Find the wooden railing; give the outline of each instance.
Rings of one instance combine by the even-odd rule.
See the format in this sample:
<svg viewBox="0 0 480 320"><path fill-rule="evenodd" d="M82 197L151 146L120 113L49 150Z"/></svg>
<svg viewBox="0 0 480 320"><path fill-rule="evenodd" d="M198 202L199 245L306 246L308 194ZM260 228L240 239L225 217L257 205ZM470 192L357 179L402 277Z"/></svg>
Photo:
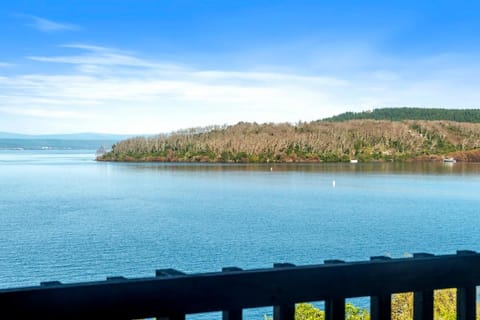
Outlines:
<svg viewBox="0 0 480 320"><path fill-rule="evenodd" d="M172 269L156 270L156 277L149 278L127 279L120 277L110 277L106 281L70 284L62 284L58 282L46 282L37 287L6 289L0 290L0 318L25 319L132 319L151 317L174 320L185 319L186 314L222 311L224 320L242 319L242 309L273 305L274 320L294 319L295 303L313 301L325 301L326 319L345 319L345 298L369 296L371 303L371 320L391 318L391 293L414 292L414 319L433 319L433 289L457 288L457 319L475 319L476 307L476 286L480 284L480 254L472 251L460 251L453 255L436 256L429 254L414 254L412 258L391 259L386 257L373 257L368 261L347 263L339 260L330 260L321 265L297 266L288 263L276 264L270 269L244 270L232 267L216 273L186 274Z"/></svg>

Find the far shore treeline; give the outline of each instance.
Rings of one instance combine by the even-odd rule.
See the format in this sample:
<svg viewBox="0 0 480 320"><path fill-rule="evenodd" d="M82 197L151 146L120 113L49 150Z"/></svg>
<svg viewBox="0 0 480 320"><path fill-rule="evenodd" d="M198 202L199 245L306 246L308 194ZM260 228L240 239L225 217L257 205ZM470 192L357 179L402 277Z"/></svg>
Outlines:
<svg viewBox="0 0 480 320"><path fill-rule="evenodd" d="M383 108L360 112L347 112L339 115L324 119L326 121L332 121L339 122L337 121L360 120L364 119L397 121L408 120L425 120L429 121L438 120L446 120L459 122L480 123L480 109L453 109L431 108L410 108L405 107L401 108Z"/></svg>
<svg viewBox="0 0 480 320"><path fill-rule="evenodd" d="M368 112L348 113L324 120L308 122L274 124L240 123L230 126L213 126L205 128L184 130L173 133L149 137L137 137L121 141L112 146L112 150L97 159L101 161L199 162L249 163L302 162L345 162L355 159L361 161L397 161L420 160L440 160L445 157L452 157L459 161L480 161L480 110L462 110L398 108L396 109L379 109Z"/></svg>

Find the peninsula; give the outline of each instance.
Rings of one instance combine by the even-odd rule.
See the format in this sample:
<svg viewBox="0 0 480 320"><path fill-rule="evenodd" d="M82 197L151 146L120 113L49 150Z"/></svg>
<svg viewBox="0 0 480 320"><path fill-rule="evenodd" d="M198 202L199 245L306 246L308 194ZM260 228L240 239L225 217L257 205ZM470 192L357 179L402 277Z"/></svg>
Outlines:
<svg viewBox="0 0 480 320"><path fill-rule="evenodd" d="M454 158L458 161L480 162L480 110L469 109L465 110L400 108L396 109L380 109L359 113L347 113L333 118L309 122L275 124L271 123L262 124L241 122L230 126L215 126L184 130L173 133L149 137L136 137L121 141L112 146L112 150L96 160L103 161L176 162L270 163L307 162L346 162L354 159L361 162L379 161L440 160L446 157Z"/></svg>

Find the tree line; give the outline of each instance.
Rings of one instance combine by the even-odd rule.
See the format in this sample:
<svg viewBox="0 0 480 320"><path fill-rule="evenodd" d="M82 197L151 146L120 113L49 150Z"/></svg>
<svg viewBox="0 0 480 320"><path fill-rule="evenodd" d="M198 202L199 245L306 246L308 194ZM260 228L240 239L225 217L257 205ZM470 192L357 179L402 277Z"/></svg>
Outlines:
<svg viewBox="0 0 480 320"><path fill-rule="evenodd" d="M401 161L411 159L420 159L441 158L454 153L460 160L471 161L480 161L480 124L445 121L406 120L402 121L367 120L352 120L341 122L332 122L322 121L274 124L240 123L231 126L211 127L206 130L185 130L169 134L147 137L137 137L121 141L112 146L112 150L98 159L105 161L148 161L171 162L222 162L259 163L282 162L336 162L357 159L361 161Z"/></svg>
<svg viewBox="0 0 480 320"><path fill-rule="evenodd" d="M400 121L407 120L428 120L426 121L441 120L463 122L480 123L480 109L453 109L431 108L412 108L404 107L402 108L380 108L368 111L358 112L348 112L328 118L323 119L323 121L332 121L336 122L367 119L378 120Z"/></svg>

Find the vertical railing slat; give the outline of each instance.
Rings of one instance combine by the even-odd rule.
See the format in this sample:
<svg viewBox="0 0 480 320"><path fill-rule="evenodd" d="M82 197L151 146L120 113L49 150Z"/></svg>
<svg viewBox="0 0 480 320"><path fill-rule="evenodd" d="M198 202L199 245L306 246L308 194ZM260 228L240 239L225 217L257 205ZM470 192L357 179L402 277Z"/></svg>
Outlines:
<svg viewBox="0 0 480 320"><path fill-rule="evenodd" d="M276 320L294 320L295 318L295 304L280 304L282 305L278 305L274 306L273 311L273 319Z"/></svg>
<svg viewBox="0 0 480 320"><path fill-rule="evenodd" d="M239 310L226 310L222 311L222 320L242 320L243 314L242 309L237 309Z"/></svg>
<svg viewBox="0 0 480 320"><path fill-rule="evenodd" d="M330 320L345 319L345 299L331 299L325 301L325 318L326 320Z"/></svg>
<svg viewBox="0 0 480 320"><path fill-rule="evenodd" d="M391 320L391 294L384 294L386 295L371 296L370 300L371 308L371 320ZM390 261L392 258L385 256L374 256L369 258L372 261Z"/></svg>
<svg viewBox="0 0 480 320"><path fill-rule="evenodd" d="M461 287L457 288L457 320L475 320L476 316L476 286L467 286L465 287ZM458 250L457 253L458 256L467 256L476 255L478 252L467 250Z"/></svg>
<svg viewBox="0 0 480 320"><path fill-rule="evenodd" d="M434 316L434 294L433 290L426 290L414 292L414 303L413 316L414 320L433 320ZM429 258L435 257L430 253L420 252L422 253L414 253L413 256L414 259Z"/></svg>
<svg viewBox="0 0 480 320"><path fill-rule="evenodd" d="M185 275L185 273L172 268L168 268L166 269L157 269L155 272L155 276L161 278L165 278L172 277L181 276ZM169 315L165 317L165 316L156 317L157 320L185 320L185 314L183 313L175 313Z"/></svg>
<svg viewBox="0 0 480 320"><path fill-rule="evenodd" d="M273 306L273 319L276 320L294 320L295 316L295 304L293 303L284 304L286 303L282 304L281 304ZM288 268L295 267L295 265L290 263L274 263L273 267L276 268Z"/></svg>
<svg viewBox="0 0 480 320"><path fill-rule="evenodd" d="M371 299L371 320L390 320L391 318L391 295L389 294L390 295L373 296L369 299Z"/></svg>
<svg viewBox="0 0 480 320"><path fill-rule="evenodd" d="M457 288L457 320L475 320L476 316L476 287L472 286L474 287L469 287Z"/></svg>
<svg viewBox="0 0 480 320"><path fill-rule="evenodd" d="M231 310L223 310L222 313L222 320L242 320L243 316L243 310L241 309L235 309ZM222 272L231 272L242 271L242 269L237 267L224 267L223 269L222 267Z"/></svg>
<svg viewBox="0 0 480 320"><path fill-rule="evenodd" d="M338 298L336 299L329 299L325 301L325 319L328 320L345 319L345 298ZM333 265L344 264L345 262L346 261L335 259L331 259L333 260L325 260L324 263L329 265Z"/></svg>
<svg viewBox="0 0 480 320"><path fill-rule="evenodd" d="M414 299L413 320L433 320L434 302L434 295L433 291L420 291L418 292L414 292Z"/></svg>

